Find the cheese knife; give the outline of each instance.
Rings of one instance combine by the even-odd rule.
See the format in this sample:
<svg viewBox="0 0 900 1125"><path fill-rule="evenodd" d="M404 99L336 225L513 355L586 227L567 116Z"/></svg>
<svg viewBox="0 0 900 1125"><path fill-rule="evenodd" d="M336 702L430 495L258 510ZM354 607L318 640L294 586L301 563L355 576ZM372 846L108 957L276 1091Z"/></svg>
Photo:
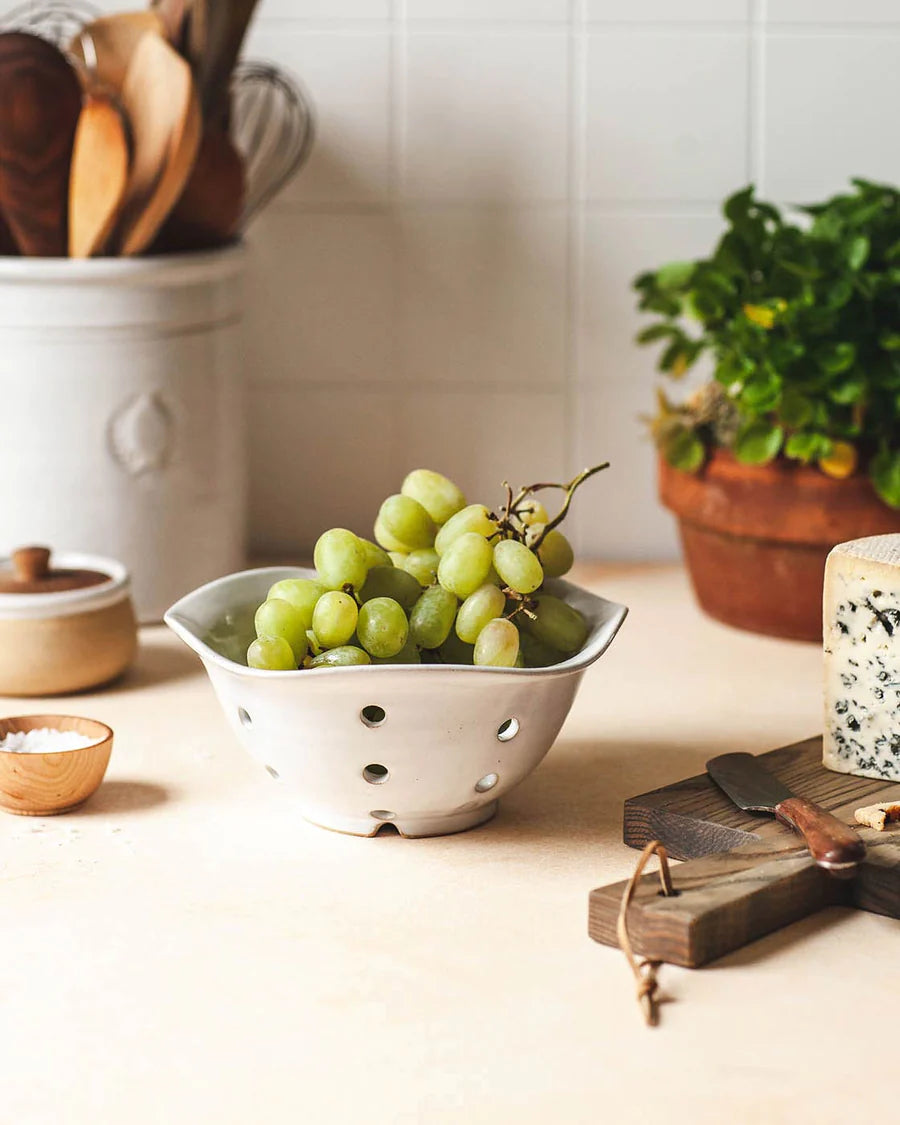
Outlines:
<svg viewBox="0 0 900 1125"><path fill-rule="evenodd" d="M770 814L802 836L815 863L836 877L852 877L865 854L865 844L854 830L820 806L794 793L748 753L731 753L716 757L707 762L708 773L735 805L746 811Z"/></svg>

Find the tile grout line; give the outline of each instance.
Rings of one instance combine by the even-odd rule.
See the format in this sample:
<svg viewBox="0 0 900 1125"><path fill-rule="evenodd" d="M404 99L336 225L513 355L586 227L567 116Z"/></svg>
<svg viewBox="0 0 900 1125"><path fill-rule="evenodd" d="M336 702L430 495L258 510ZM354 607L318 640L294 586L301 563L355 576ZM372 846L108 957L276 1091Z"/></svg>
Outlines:
<svg viewBox="0 0 900 1125"><path fill-rule="evenodd" d="M581 355L582 301L585 236L584 188L586 161L586 83L587 39L585 32L586 0L570 0L568 51L568 107L566 273L564 385L565 391L564 405L565 477L577 471L576 460L580 452L580 401L579 380ZM570 531L576 553L581 553L583 537L579 520Z"/></svg>
<svg viewBox="0 0 900 1125"><path fill-rule="evenodd" d="M748 49L747 163L748 180L756 185L758 195L764 198L766 193L765 172L766 49L766 29L768 18L768 0L751 0Z"/></svg>
<svg viewBox="0 0 900 1125"><path fill-rule="evenodd" d="M390 229L390 256L391 284L390 305L392 322L387 351L387 359L393 376L401 371L403 334L400 326L404 316L402 291L404 266L402 244L402 225L399 220L402 203L405 165L408 86L408 39L407 32L408 10L407 0L391 0L390 14L391 18L389 100L389 178L387 211ZM391 446L398 461L394 466L395 475L404 474L408 468L399 463L400 441L392 441ZM396 397L391 415L394 420L399 419Z"/></svg>

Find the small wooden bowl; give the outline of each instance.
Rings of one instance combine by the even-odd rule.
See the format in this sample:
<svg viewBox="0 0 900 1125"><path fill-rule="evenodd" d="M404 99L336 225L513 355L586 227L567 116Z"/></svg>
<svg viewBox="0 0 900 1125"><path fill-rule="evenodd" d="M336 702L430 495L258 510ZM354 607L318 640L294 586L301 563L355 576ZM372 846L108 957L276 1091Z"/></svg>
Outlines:
<svg viewBox="0 0 900 1125"><path fill-rule="evenodd" d="M0 809L19 815L46 816L66 812L79 806L95 792L103 780L112 751L113 730L104 723L84 718L53 715L34 715L0 719L0 739L11 733L43 728L75 732L97 740L94 744L80 749L46 753L25 753L0 750Z"/></svg>

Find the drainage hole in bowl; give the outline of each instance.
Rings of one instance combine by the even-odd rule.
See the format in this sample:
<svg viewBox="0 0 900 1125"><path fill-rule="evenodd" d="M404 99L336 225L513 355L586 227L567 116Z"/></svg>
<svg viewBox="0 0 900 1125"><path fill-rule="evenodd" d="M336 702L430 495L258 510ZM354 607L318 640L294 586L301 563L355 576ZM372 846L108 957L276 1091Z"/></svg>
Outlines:
<svg viewBox="0 0 900 1125"><path fill-rule="evenodd" d="M238 707L238 717L242 726L247 727L252 726L252 719L250 715L243 707Z"/></svg>
<svg viewBox="0 0 900 1125"><path fill-rule="evenodd" d="M485 775L480 780L476 782L474 788L476 792L481 793L487 792L495 787L499 780L499 775L493 772Z"/></svg>
<svg viewBox="0 0 900 1125"><path fill-rule="evenodd" d="M369 815L373 818L380 821L393 821L397 815L394 811L376 809L371 811Z"/></svg>
<svg viewBox="0 0 900 1125"><path fill-rule="evenodd" d="M386 715L385 709L377 705L368 705L361 710L360 714L360 718L363 724L371 728L377 727L385 721Z"/></svg>
<svg viewBox="0 0 900 1125"><path fill-rule="evenodd" d="M511 741L518 733L520 728L518 720L514 716L504 721L497 730L497 739L503 742Z"/></svg>
<svg viewBox="0 0 900 1125"><path fill-rule="evenodd" d="M365 780L371 784L381 784L387 781L390 776L389 770L384 765L377 763L372 763L363 768L362 774Z"/></svg>
<svg viewBox="0 0 900 1125"><path fill-rule="evenodd" d="M272 766L266 765L265 767L270 776L276 780L280 778L279 774Z"/></svg>

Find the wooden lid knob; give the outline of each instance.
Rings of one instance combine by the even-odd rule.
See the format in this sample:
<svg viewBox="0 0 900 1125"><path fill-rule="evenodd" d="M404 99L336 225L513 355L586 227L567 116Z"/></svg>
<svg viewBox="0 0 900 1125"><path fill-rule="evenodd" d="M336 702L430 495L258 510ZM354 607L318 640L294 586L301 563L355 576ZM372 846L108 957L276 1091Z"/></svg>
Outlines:
<svg viewBox="0 0 900 1125"><path fill-rule="evenodd" d="M32 584L40 581L48 575L51 552L49 548L38 546L28 546L12 551L11 559L16 579L22 583Z"/></svg>

